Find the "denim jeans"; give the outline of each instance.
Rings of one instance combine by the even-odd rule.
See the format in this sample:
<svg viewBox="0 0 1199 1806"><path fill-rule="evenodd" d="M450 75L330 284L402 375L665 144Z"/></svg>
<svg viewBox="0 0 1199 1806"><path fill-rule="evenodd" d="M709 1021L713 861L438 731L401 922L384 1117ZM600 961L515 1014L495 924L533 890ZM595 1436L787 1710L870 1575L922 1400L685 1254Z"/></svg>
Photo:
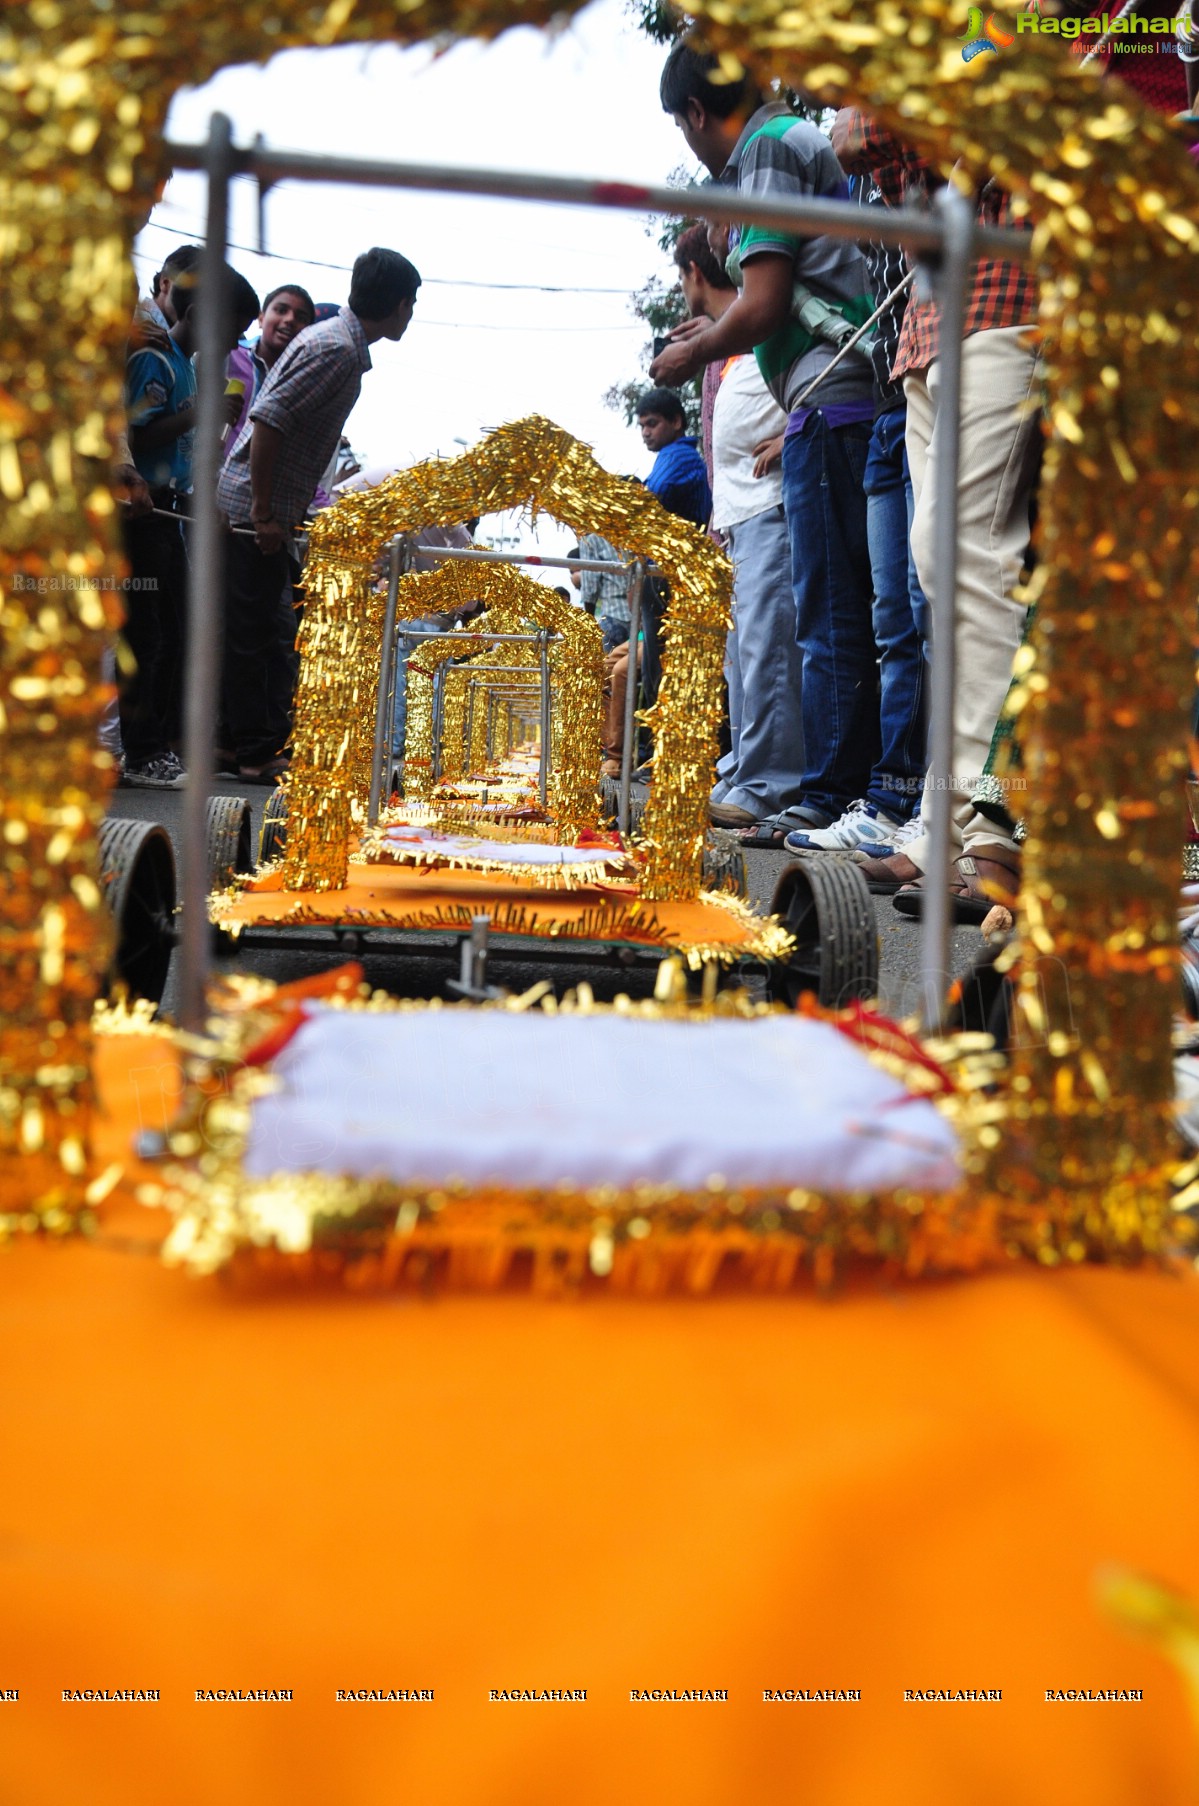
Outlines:
<svg viewBox="0 0 1199 1806"><path fill-rule="evenodd" d="M802 655L802 726L806 761L802 787L804 804L835 820L853 800L866 796L880 748L878 678L872 619L872 587L863 478L872 427L865 421L829 429L820 410L815 410L799 432L785 438L782 461L784 506L789 534L797 636Z"/></svg>
<svg viewBox="0 0 1199 1806"><path fill-rule="evenodd" d="M794 640L788 535L782 506L775 506L726 529L735 574L734 629L728 640L730 712L735 757L726 772L721 800L763 820L802 799L804 762L801 720L801 654Z"/></svg>
<svg viewBox="0 0 1199 1806"><path fill-rule="evenodd" d="M629 619L616 620L604 615L600 620L603 650L606 655L618 646L627 643L629 635Z"/></svg>
<svg viewBox="0 0 1199 1806"><path fill-rule="evenodd" d="M873 630L880 661L880 712L882 748L865 795L895 819L906 820L917 808L922 794L925 763L926 604L910 549L910 525L913 503L906 449L906 407L900 406L876 418L863 479L867 500L867 532L874 591Z"/></svg>

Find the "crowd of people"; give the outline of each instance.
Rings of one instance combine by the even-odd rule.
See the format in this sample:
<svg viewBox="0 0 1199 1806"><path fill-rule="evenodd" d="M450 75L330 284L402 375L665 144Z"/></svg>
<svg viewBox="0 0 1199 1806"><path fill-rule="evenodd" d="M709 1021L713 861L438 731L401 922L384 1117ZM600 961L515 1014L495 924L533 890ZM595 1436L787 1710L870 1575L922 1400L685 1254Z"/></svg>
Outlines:
<svg viewBox="0 0 1199 1806"><path fill-rule="evenodd" d="M727 645L728 740L709 805L712 823L737 831L749 848L849 854L877 891L889 891L913 914L921 907L928 667L939 378L938 312L934 302L913 299L902 254L872 242L866 215L861 241L761 227L687 226L676 243L675 262L689 317L658 352L649 376L662 386L702 376L702 455L684 433L679 395L659 385L641 403L643 439L659 456L649 481L667 508L705 525L727 548L735 570L734 626ZM1028 556L1041 442L1035 282L1018 263L976 264L965 323L956 613L958 666L953 759L956 913L968 920L987 910L995 887L1014 894L1019 876L1018 823L1002 806L976 806L1026 618L1018 587ZM661 81L662 105L716 182L754 199L857 200L865 209L928 199L930 169L860 113L840 113L830 135L684 41L671 50ZM595 582L613 681L605 771L618 770L619 701L628 672L627 599L607 577ZM661 585L652 584L640 657L642 701L652 704L660 677ZM978 198L979 217L1011 224L1009 199L993 188Z"/></svg>
<svg viewBox="0 0 1199 1806"><path fill-rule="evenodd" d="M225 439L215 497L223 528L222 663L216 728L218 769L249 783L274 783L286 775L297 669L297 589L304 524L346 472L343 432L378 340L400 340L410 323L421 277L399 252L375 247L355 260L347 305L315 304L304 286L291 281L272 290L262 301L237 271L226 269L221 339L226 350ZM198 246L183 246L169 257L134 314L126 372L127 439L115 476L125 502L122 530L130 572L124 640L129 653L119 671L117 721L107 723L108 745L121 762L123 782L138 788L180 788L188 778L180 759L188 576L187 537L194 504L195 358L205 301ZM259 331L251 345L245 338L255 320Z"/></svg>
<svg viewBox="0 0 1199 1806"><path fill-rule="evenodd" d="M660 101L716 184L755 200L857 201L863 211L861 240L757 226L687 225L673 253L689 317L657 350L637 420L653 465L644 481L665 508L707 530L727 549L735 571L734 624L726 645L727 737L709 807L713 823L738 832L748 847L846 854L906 914L922 910L934 504L942 439L940 317L935 301L917 292L903 254L871 237L871 209L927 205L938 178L924 161L860 111L842 110L827 133L684 39L668 54ZM285 775L296 672L297 530L335 483L344 427L377 341L404 335L422 279L400 253L375 248L356 260L347 306L317 306L299 283L282 283L260 302L243 276L226 273L227 435L216 498L225 529L224 651L218 732L220 767L251 783ZM1021 262L983 259L972 267L962 343L952 778L953 908L958 920L979 920L996 896L1013 897L1020 879L1020 812L991 767L1000 715L1027 620L1020 580L1030 566L1042 440L1036 280ZM186 780L179 756L198 319L205 305L196 246L170 256L135 314L128 361L125 543L132 574L119 712L126 783L175 787ZM643 711L657 701L668 590L652 569L643 582L640 632L630 645L630 566L620 549L592 532L573 554L602 568L572 573L577 592L602 629L609 695L601 772L620 774L627 684L635 681ZM990 181L974 197L979 222L1019 228L1009 195ZM692 437L679 387L702 377L701 432ZM636 750L637 778L653 782L652 743L643 727ZM1151 104L1173 107L1150 89L1159 72L1132 66ZM402 754L402 685L393 748ZM469 545L475 521L450 540Z"/></svg>

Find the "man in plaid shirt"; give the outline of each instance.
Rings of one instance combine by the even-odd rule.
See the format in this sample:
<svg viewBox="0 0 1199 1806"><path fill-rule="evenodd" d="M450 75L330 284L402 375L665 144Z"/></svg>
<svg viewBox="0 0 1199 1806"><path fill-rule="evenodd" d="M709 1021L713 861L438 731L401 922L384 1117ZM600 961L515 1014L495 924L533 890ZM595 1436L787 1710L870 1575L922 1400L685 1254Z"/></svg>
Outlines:
<svg viewBox="0 0 1199 1806"><path fill-rule="evenodd" d="M290 583L288 548L295 530L308 512L321 477L338 446L343 427L359 395L363 373L371 368L370 345L381 339L400 340L410 323L421 278L413 265L397 252L375 247L354 263L348 304L334 317L299 332L272 366L251 408L249 419L222 468L217 489L217 503L230 528L251 528L254 536L230 531L225 535L226 601L223 715L240 778L271 783L287 769L284 749L291 731L295 617L285 626L283 596Z"/></svg>
<svg viewBox="0 0 1199 1806"><path fill-rule="evenodd" d="M619 568L610 572L577 572L583 605L594 615L601 628L604 653L609 653L628 641L630 616L628 597L629 576ZM581 539L577 554L586 560L610 562L618 565L623 562L620 553L599 534L587 534Z"/></svg>
<svg viewBox="0 0 1199 1806"><path fill-rule="evenodd" d="M963 349L957 581L955 599L957 669L952 769L958 784L953 793L954 836L960 852L954 875L955 913L962 919L978 919L984 879L1012 893L1018 888L1019 854L1014 838L974 810L970 798L983 772L1024 626L1026 606L1013 595L1025 557L1041 447L1036 279L1021 263L981 259L975 266L966 308ZM914 497L910 547L923 590L933 593L933 510L940 435L934 435L940 387L938 306L913 296L907 307L892 376L903 381L907 404L906 444ZM835 120L832 142L843 165L852 172L873 172L891 205L921 205L937 179L923 159L859 112L846 109ZM917 819L888 856L873 848L854 855L872 883L895 891L902 913L920 913L920 881L927 850ZM1012 228L1022 225L1010 195L988 182L975 200L978 223Z"/></svg>

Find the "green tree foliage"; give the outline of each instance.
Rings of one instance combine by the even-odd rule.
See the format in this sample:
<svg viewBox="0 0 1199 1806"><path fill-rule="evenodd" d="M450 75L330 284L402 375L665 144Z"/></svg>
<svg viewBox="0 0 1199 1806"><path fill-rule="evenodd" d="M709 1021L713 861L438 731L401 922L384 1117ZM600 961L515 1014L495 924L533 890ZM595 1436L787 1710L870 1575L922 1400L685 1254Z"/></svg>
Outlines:
<svg viewBox="0 0 1199 1806"><path fill-rule="evenodd" d="M652 40L664 44L672 42L692 22L669 4L669 0L628 0L626 12L636 27Z"/></svg>
<svg viewBox="0 0 1199 1806"><path fill-rule="evenodd" d="M652 387L647 374L652 358L652 338L665 336L688 315L672 257L680 234L692 221L676 217L650 219L646 228L647 236L653 239L664 260L664 273L656 273L629 298L633 314L647 326L650 336L639 357L643 374L607 390L603 402L634 425L638 400ZM627 0L626 11L635 27L656 43L669 44L694 24L689 17L669 4L669 0ZM826 130L833 113L799 93L778 86L769 97L783 102L799 115ZM701 378L695 378L683 385L679 392L687 414L687 431L699 435ZM703 172L677 167L666 179L671 187L689 186L703 179Z"/></svg>

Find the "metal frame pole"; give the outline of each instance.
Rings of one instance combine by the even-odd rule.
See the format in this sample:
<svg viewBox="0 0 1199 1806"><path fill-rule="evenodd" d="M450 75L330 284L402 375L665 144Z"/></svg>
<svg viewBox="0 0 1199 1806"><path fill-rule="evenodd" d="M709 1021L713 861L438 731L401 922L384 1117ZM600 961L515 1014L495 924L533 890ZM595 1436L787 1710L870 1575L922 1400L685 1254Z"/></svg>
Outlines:
<svg viewBox="0 0 1199 1806"><path fill-rule="evenodd" d="M529 566L606 573L631 571L631 565L611 561L593 560L537 554L500 552L485 548L448 548L422 547L422 556L434 561L471 562Z"/></svg>
<svg viewBox="0 0 1199 1806"><path fill-rule="evenodd" d="M776 227L798 237L817 233L858 242L863 235L860 208L853 203L810 198L789 200L741 195L734 189L638 184L586 177L554 176L543 173L346 158L256 147L235 150L235 169L270 185L286 180L331 182L542 201L559 204ZM916 251L940 248L941 226L926 212L907 207L879 211L881 218L871 222L870 237L886 244L908 245ZM1031 258L1031 235L994 228L977 229L976 253L1023 262ZM164 147L174 169L203 168L204 146L168 141Z"/></svg>
<svg viewBox="0 0 1199 1806"><path fill-rule="evenodd" d="M473 741L473 729L478 679L472 677L468 684L467 707L464 741L464 768L469 773Z"/></svg>
<svg viewBox="0 0 1199 1806"><path fill-rule="evenodd" d="M460 640L464 648L469 648L462 656L473 657L477 651L491 645L505 643L535 644L539 636L539 631L523 632L477 632L467 629L460 633L450 632L443 628L411 628L406 631L405 638L416 640L430 639L443 640L451 639ZM562 636L545 630L548 635L548 643L557 644ZM421 556L425 555L426 548L421 548Z"/></svg>
<svg viewBox="0 0 1199 1806"><path fill-rule="evenodd" d="M935 427L933 617L929 723L929 760L922 810L928 847L923 884L923 929L921 950L924 1025L934 1033L943 1026L949 974L950 916L949 885L952 801L948 783L953 766L958 505L963 333L967 286L975 252L975 231L971 204L952 184L939 192L935 202L944 229L943 252L935 281L941 304L938 359L940 386Z"/></svg>
<svg viewBox="0 0 1199 1806"><path fill-rule="evenodd" d="M434 783L440 779L442 770L442 737L444 717L444 690L447 665L443 662L436 667L433 680L433 767L432 774Z"/></svg>
<svg viewBox="0 0 1199 1806"><path fill-rule="evenodd" d="M547 806L548 781L551 759L551 726L549 661L547 633L543 630L538 636L541 690L540 713L541 745L538 786L540 804L543 809Z"/></svg>
<svg viewBox="0 0 1199 1806"><path fill-rule="evenodd" d="M410 552L405 536L395 536L388 546L389 579L381 642L380 671L377 696L367 821L369 828L377 825L380 807L383 771L390 742L394 705L391 701L389 678L394 682L398 588L401 576L408 567Z"/></svg>
<svg viewBox="0 0 1199 1806"><path fill-rule="evenodd" d="M401 662L407 659L405 636L400 632L399 611L397 601L395 630L391 655L387 671L386 725L385 729L383 770L384 786L380 801L389 797L394 786L397 763L402 760L402 750L397 756L392 746L397 695ZM410 569L413 560L409 557L405 568ZM383 668L383 649L381 644L380 663Z"/></svg>
<svg viewBox="0 0 1199 1806"><path fill-rule="evenodd" d="M226 268L229 187L236 165L230 118L218 112L211 117L203 164L207 177L207 211L204 247L200 265L201 302L194 467L195 496L188 599L188 631L184 742L188 781L183 801L180 829L182 924L179 966L179 1023L191 1033L203 1033L207 1018L207 982L209 961L207 811L215 766L215 718L218 693L223 544L215 494L221 459L222 403L226 354L227 285Z"/></svg>
<svg viewBox="0 0 1199 1806"><path fill-rule="evenodd" d="M622 741L618 825L621 835L626 836L629 830L636 704L639 687L639 672L637 659L642 607L642 597L646 573L644 560L638 559L634 562L629 594L629 633L628 646L629 666L627 676Z"/></svg>

